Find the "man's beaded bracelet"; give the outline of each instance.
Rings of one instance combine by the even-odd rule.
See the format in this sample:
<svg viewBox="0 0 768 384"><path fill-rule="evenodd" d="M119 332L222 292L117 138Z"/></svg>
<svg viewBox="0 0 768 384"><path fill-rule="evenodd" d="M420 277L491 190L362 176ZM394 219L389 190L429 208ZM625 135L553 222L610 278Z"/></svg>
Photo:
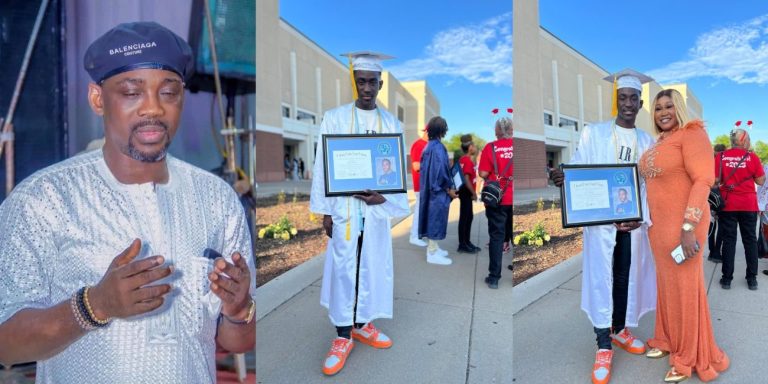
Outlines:
<svg viewBox="0 0 768 384"><path fill-rule="evenodd" d="M110 322L110 319L105 320L99 319L95 316L88 300L88 295L87 295L89 287L82 287L73 295L70 301L73 312L76 319L81 328L87 331L107 326Z"/></svg>
<svg viewBox="0 0 768 384"><path fill-rule="evenodd" d="M87 286L83 288L83 300L88 314L90 318L100 325L105 326L110 323L111 319L110 318L104 319L99 319L95 314L90 304L89 299L89 291L91 287Z"/></svg>
<svg viewBox="0 0 768 384"><path fill-rule="evenodd" d="M84 318L78 306L77 299L79 293L75 292L70 299L70 306L74 317L77 323L82 329L86 331L90 331L96 328L96 327L87 322Z"/></svg>

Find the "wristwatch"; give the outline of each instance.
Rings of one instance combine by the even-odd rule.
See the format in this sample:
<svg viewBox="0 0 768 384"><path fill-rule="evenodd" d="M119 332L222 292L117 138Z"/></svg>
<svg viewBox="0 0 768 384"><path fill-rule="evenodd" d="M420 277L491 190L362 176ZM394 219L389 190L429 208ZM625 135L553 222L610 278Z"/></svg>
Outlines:
<svg viewBox="0 0 768 384"><path fill-rule="evenodd" d="M695 228L694 224L688 223L687 222L682 225L682 230L686 232L692 232Z"/></svg>
<svg viewBox="0 0 768 384"><path fill-rule="evenodd" d="M256 307L255 300L251 299L250 302L247 314L245 319L241 320L234 320L227 316L222 314L223 317L230 322L234 324L248 324L252 322L255 316L255 311Z"/></svg>

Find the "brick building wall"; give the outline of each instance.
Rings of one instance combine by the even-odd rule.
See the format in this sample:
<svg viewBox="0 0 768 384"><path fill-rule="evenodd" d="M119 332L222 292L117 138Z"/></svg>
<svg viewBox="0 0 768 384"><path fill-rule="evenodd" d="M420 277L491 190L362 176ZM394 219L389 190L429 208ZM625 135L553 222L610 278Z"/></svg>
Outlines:
<svg viewBox="0 0 768 384"><path fill-rule="evenodd" d="M544 142L528 139L514 138L514 176L516 189L542 188L547 186L546 161L546 150Z"/></svg>
<svg viewBox="0 0 768 384"><path fill-rule="evenodd" d="M282 135L261 131L257 131L255 136L256 146L256 180L260 182L281 181L285 179L285 173L283 167L284 148ZM311 171L311 164L309 168Z"/></svg>

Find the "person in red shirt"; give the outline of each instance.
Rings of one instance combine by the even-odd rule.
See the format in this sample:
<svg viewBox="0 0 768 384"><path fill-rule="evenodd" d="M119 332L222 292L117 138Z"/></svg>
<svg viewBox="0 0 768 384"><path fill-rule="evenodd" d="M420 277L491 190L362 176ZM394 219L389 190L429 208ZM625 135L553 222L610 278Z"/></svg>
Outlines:
<svg viewBox="0 0 768 384"><path fill-rule="evenodd" d="M507 168L507 163L513 162L513 125L510 117L501 117L495 124L496 137L500 139L487 144L482 151L479 167L479 176L488 181L499 180L500 185L504 192L498 207L486 206L486 215L488 222L488 228L490 240L489 249L489 274L485 281L491 289L498 289L498 281L501 276L501 264L505 231L505 223L512 220L513 192L513 164ZM494 169L494 157L496 158L497 170ZM496 172L502 173L500 176Z"/></svg>
<svg viewBox="0 0 768 384"><path fill-rule="evenodd" d="M425 127L420 138L417 139L412 145L410 150L411 164L411 169L415 199L416 199L413 216L412 226L410 234L410 242L411 244L423 247L427 245L426 243L418 237L419 209L420 173L421 161L422 153L428 142Z"/></svg>
<svg viewBox="0 0 768 384"><path fill-rule="evenodd" d="M461 137L461 148L464 154L459 160L460 167L464 175L464 182L458 193L460 204L460 212L458 228L459 244L457 251L461 253L476 253L480 251L480 248L473 244L470 240L471 227L473 219L473 202L477 200L476 187L476 176L475 165L471 158L477 154L476 146L472 141L472 135L468 134Z"/></svg>
<svg viewBox="0 0 768 384"><path fill-rule="evenodd" d="M731 131L730 138L732 148L723 152L715 158L715 168L716 182L720 187L720 191L724 201L724 208L718 217L723 242L721 251L722 261L722 276L719 283L723 289L730 289L730 285L733 278L736 241L737 237L736 230L737 224L740 229L747 264L746 279L750 290L757 290L757 248L756 229L758 209L756 192L754 184L762 185L765 181L765 174L759 158L753 152L749 151L750 145L749 135L745 130L738 128Z"/></svg>

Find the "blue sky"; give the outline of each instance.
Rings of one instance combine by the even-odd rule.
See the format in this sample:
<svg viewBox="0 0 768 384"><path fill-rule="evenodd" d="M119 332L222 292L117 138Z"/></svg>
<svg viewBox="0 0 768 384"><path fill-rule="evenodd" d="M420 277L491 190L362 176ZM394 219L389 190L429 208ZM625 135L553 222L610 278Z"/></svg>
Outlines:
<svg viewBox="0 0 768 384"><path fill-rule="evenodd" d="M396 56L395 60L388 61L384 65L400 80L426 80L440 102L441 114L448 122L449 134L474 132L487 140L493 139L493 116L490 111L495 108L505 110L511 106L512 93L511 82L512 73L511 0L488 0L473 2L458 0L441 1L429 0L392 0L384 2L369 2L345 0L308 1L281 0L280 13L283 18L332 54L358 50L372 50Z"/></svg>
<svg viewBox="0 0 768 384"><path fill-rule="evenodd" d="M681 81L687 82L703 106L704 116L711 138L721 134L727 134L737 120L755 122L751 134L753 143L758 140L768 142L768 1L761 0L747 1L677 1L649 0L641 3L635 2L585 0L576 2L553 0L540 0L540 23L545 28L608 71L616 71L629 66L651 75L662 84Z"/></svg>

